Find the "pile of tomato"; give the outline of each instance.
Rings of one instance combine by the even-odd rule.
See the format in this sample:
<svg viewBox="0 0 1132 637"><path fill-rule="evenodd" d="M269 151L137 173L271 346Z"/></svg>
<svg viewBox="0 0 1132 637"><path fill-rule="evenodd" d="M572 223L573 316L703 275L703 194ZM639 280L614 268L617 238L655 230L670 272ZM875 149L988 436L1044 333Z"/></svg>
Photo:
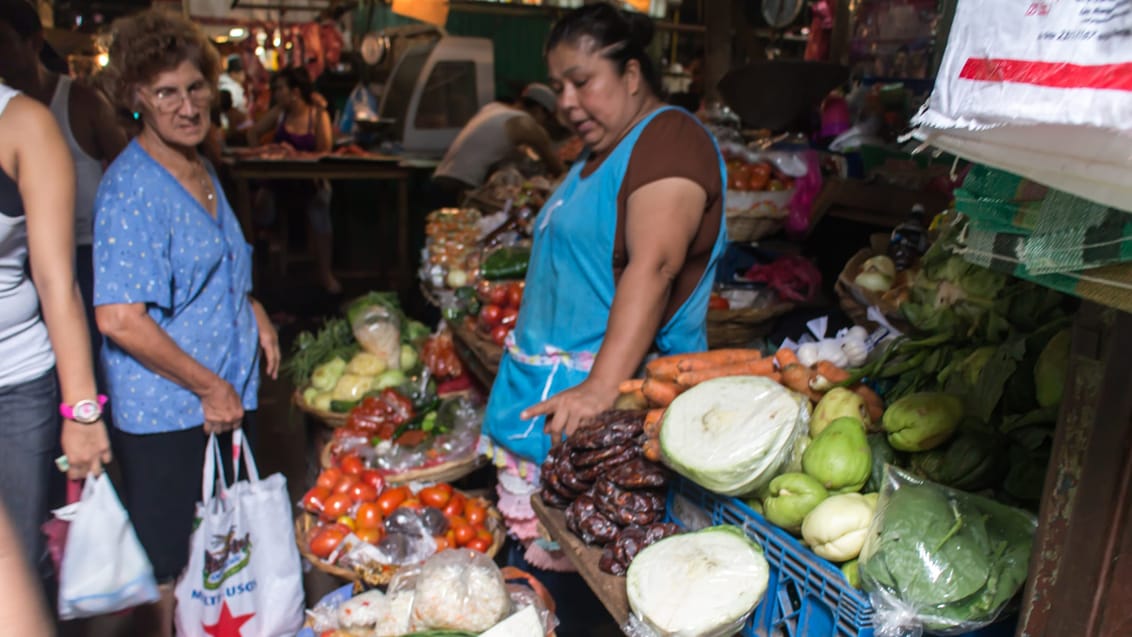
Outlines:
<svg viewBox="0 0 1132 637"><path fill-rule="evenodd" d="M492 282L484 280L477 285L476 291L482 305L477 318L477 327L481 333L489 337L496 345L503 345L506 338L515 325L524 291L524 282L520 280L516 281L502 281Z"/></svg>
<svg viewBox="0 0 1132 637"><path fill-rule="evenodd" d="M742 191L778 191L787 190L793 187L793 180L775 169L769 162L758 162L750 163L738 158L731 158L727 163L728 189Z"/></svg>
<svg viewBox="0 0 1132 637"><path fill-rule="evenodd" d="M349 534L353 533L359 540L377 546L387 533L385 522L403 508L421 514L429 513L432 518L444 518L443 532L434 536L438 552L448 548L463 547L486 553L492 544L493 536L487 525L489 503L479 498L469 498L446 483L439 483L414 492L407 486L386 485L383 476L377 471L366 468L363 461L356 454L346 454L340 458L337 465L322 470L315 484L302 498L301 505L303 509L318 516L320 523L309 535L309 551L320 559L327 559Z"/></svg>

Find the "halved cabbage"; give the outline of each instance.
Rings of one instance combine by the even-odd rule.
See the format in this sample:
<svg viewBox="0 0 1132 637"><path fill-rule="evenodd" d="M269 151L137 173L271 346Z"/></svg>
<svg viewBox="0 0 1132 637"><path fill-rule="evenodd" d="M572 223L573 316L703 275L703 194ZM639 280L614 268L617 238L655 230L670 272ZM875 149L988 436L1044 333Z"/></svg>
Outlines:
<svg viewBox="0 0 1132 637"><path fill-rule="evenodd" d="M631 563L626 575L627 597L636 620L660 637L726 637L737 632L765 595L769 577L769 566L758 545L733 526L716 526L694 533L672 536L642 550Z"/></svg>
<svg viewBox="0 0 1132 637"><path fill-rule="evenodd" d="M660 434L660 443L664 462L677 472L709 490L726 495L742 495L754 492L769 483L790 460L796 439L808 433L809 411L808 401L771 380L760 376L735 376L715 379L699 384L677 397L665 411Z"/></svg>

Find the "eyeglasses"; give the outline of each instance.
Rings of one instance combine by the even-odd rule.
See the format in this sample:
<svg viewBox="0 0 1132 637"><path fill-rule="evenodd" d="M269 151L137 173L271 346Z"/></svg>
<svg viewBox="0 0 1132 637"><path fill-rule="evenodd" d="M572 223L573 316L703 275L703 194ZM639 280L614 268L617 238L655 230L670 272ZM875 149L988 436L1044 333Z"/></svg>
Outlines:
<svg viewBox="0 0 1132 637"><path fill-rule="evenodd" d="M186 90L170 87L160 87L154 91L145 90L151 97L152 106L158 113L166 115L171 114L181 109L187 99L194 105L199 108L207 107L213 99L213 89L207 82L201 81L190 85Z"/></svg>

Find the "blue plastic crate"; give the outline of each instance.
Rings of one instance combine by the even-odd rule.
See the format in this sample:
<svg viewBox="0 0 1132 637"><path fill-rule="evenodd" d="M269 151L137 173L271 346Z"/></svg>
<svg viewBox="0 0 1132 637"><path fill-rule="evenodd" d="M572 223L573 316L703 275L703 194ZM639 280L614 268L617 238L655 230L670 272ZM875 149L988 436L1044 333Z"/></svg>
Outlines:
<svg viewBox="0 0 1132 637"><path fill-rule="evenodd" d="M668 493L668 518L673 522L694 528L705 525L729 524L740 528L760 545L770 566L767 594L740 634L752 637L780 636L785 637L874 637L873 609L866 595L850 585L836 566L818 557L791 535L771 524L740 500L712 493L685 479L677 478ZM701 520L695 519L698 514L706 517Z"/></svg>
<svg viewBox="0 0 1132 637"><path fill-rule="evenodd" d="M684 478L677 477L669 488L666 518L683 526L694 528L723 524L739 527L762 547L770 568L767 594L741 632L744 637L874 637L873 608L866 594L850 585L836 565L815 555L796 538L769 522L739 499L712 493ZM960 637L1010 637L1014 636L1017 616L1013 615L1004 620L965 634Z"/></svg>

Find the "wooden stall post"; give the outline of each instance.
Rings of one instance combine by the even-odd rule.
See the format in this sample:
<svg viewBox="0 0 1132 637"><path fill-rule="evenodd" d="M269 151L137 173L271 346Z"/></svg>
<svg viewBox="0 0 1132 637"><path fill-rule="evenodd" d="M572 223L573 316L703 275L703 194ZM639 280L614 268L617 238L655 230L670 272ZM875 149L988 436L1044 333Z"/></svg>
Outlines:
<svg viewBox="0 0 1132 637"><path fill-rule="evenodd" d="M1028 637L1112 637L1132 635L1132 444L1132 392L1128 391L1132 370L1132 315L1086 302L1075 318L1068 378L1043 493L1040 517L1017 635Z"/></svg>
<svg viewBox="0 0 1132 637"><path fill-rule="evenodd" d="M704 79L705 101L719 100L718 83L731 67L733 18L732 3L725 0L710 0L704 3L705 40Z"/></svg>

